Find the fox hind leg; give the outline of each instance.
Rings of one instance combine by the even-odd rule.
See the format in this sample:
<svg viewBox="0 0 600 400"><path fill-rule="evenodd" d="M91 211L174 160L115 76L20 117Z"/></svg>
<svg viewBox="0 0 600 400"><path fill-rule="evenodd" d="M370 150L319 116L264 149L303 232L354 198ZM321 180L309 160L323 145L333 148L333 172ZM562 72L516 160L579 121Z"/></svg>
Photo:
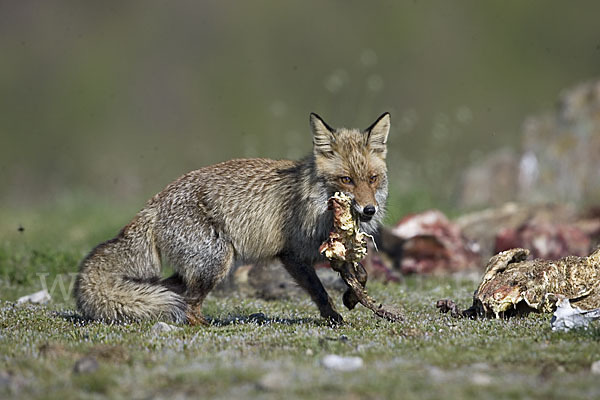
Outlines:
<svg viewBox="0 0 600 400"><path fill-rule="evenodd" d="M186 302L186 309L185 313L188 324L193 325L209 325L208 321L204 317L201 310L202 304L196 296L195 299L192 303L189 299ZM161 280L161 284L170 290L184 297L188 293L187 286L182 277L177 273L175 273L167 278Z"/></svg>
<svg viewBox="0 0 600 400"><path fill-rule="evenodd" d="M204 256L195 257L187 268L184 277L186 284L185 298L188 304L188 322L192 325L208 325L208 322L203 315L202 310L202 304L205 298L208 294L228 273L233 263L233 248L231 244L223 242L224 243L215 243L212 248L214 251L209 253L214 256L209 260Z"/></svg>
<svg viewBox="0 0 600 400"><path fill-rule="evenodd" d="M175 270L175 274L162 282L176 291L180 291L188 305L187 318L190 325L205 325L209 324L202 314L202 303L208 294L228 273L233 263L234 251L231 243L213 232L209 235L203 234L201 230L196 230L188 235L173 237L169 239L169 251L165 254Z"/></svg>

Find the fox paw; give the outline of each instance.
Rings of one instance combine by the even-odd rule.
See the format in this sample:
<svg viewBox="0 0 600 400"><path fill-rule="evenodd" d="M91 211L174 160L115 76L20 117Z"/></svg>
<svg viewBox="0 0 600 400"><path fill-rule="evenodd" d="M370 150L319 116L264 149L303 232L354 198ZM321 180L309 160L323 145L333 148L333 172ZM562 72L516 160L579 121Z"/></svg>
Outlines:
<svg viewBox="0 0 600 400"><path fill-rule="evenodd" d="M321 316L327 320L330 323L334 325L338 325L343 323L343 317L336 311L332 309L328 310L323 311L325 312L321 312Z"/></svg>
<svg viewBox="0 0 600 400"><path fill-rule="evenodd" d="M187 316L187 321L189 325L194 326L209 326L210 324L203 315L200 315L196 313L189 313L185 316Z"/></svg>

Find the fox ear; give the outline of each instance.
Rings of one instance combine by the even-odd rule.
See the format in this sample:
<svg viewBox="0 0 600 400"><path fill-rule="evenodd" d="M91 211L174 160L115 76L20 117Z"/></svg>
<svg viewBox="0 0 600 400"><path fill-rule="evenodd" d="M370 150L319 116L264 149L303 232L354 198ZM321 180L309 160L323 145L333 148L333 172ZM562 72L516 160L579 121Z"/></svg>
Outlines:
<svg viewBox="0 0 600 400"><path fill-rule="evenodd" d="M365 133L367 134L367 144L372 151L376 153L381 153L383 157L385 157L387 148L386 144L390 128L390 115L387 111L379 117L370 127L366 129Z"/></svg>
<svg viewBox="0 0 600 400"><path fill-rule="evenodd" d="M334 129L325 123L321 117L314 113L310 113L310 121L313 137L313 147L315 152L328 157L333 156L333 151L332 144L335 142Z"/></svg>

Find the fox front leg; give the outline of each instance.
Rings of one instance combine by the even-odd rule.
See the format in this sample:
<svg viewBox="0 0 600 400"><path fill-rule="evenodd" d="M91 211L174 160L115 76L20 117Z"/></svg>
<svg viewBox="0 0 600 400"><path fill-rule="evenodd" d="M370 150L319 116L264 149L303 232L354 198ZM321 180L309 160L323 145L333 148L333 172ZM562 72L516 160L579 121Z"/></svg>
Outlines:
<svg viewBox="0 0 600 400"><path fill-rule="evenodd" d="M292 260L283 256L281 260L287 270L295 281L303 288L307 291L313 301L319 309L321 316L329 321L337 324L343 322L342 316L338 313L332 300L327 293L315 271L314 266Z"/></svg>

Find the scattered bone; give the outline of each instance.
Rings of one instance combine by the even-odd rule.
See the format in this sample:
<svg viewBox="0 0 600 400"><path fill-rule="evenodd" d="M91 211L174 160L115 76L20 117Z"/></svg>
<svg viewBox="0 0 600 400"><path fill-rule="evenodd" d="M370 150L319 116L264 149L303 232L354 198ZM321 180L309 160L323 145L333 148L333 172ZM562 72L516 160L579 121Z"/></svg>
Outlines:
<svg viewBox="0 0 600 400"><path fill-rule="evenodd" d="M450 312L454 315L509 317L515 314L525 314L529 312L553 312L556 308L559 299L568 299L573 305L581 310L594 310L600 308L600 247L588 257L569 256L556 261L539 259L527 260L529 250L517 248L502 252L492 257L489 262L482 280L473 297L473 305L467 310L460 312L450 300L439 301L437 305L441 312Z"/></svg>
<svg viewBox="0 0 600 400"><path fill-rule="evenodd" d="M569 300L565 298L560 298L557 302L557 308L551 321L551 326L553 331L568 331L572 329L577 329L581 328L586 329L592 321L600 319L600 308L587 311L577 307L572 307Z"/></svg>
<svg viewBox="0 0 600 400"><path fill-rule="evenodd" d="M396 250L390 254L394 254L395 264L403 274L418 273L436 274L461 271L471 269L476 269L480 262L479 249L476 242L468 240L463 234L459 225L452 222L439 210L429 210L421 213L409 215L400 220L395 227L382 234L383 248L388 249L387 243L393 243L390 234L397 238Z"/></svg>
<svg viewBox="0 0 600 400"><path fill-rule="evenodd" d="M17 304L31 303L34 304L46 304L51 301L51 297L47 290L43 290L39 291L32 294L20 297L17 301Z"/></svg>

